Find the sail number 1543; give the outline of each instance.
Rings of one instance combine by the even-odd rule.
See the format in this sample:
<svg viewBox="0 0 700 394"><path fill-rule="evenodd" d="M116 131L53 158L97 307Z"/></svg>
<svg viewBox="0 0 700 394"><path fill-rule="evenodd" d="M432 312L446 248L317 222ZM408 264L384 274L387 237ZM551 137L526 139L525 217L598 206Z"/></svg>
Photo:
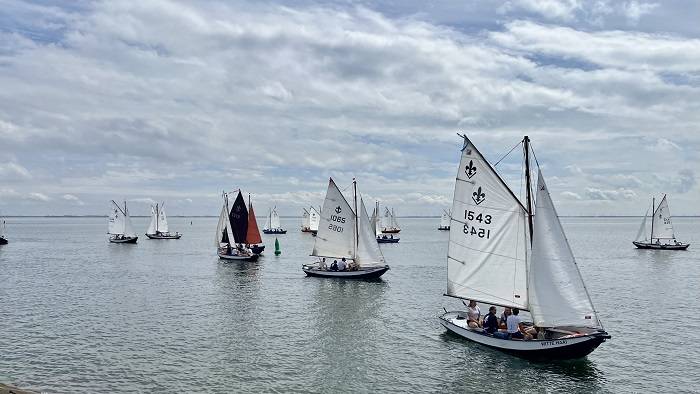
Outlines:
<svg viewBox="0 0 700 394"><path fill-rule="evenodd" d="M463 229L463 233L467 235L472 235L476 236L480 238L490 239L491 230L487 228L472 226L468 223L465 223ZM476 221L484 225L490 225L492 220L492 216L487 214L486 215L469 210L465 210L464 220Z"/></svg>

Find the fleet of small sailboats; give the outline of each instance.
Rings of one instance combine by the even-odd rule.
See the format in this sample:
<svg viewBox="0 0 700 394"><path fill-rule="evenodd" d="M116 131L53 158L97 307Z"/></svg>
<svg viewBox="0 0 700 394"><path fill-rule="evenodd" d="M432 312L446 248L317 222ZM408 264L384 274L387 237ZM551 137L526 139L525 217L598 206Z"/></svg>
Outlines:
<svg viewBox="0 0 700 394"><path fill-rule="evenodd" d="M438 230L445 231L449 231L450 229L450 223L451 211L450 211L443 209L443 213L441 217L440 224L438 227Z"/></svg>
<svg viewBox="0 0 700 394"><path fill-rule="evenodd" d="M266 225L263 229L263 233L268 234L286 234L287 230L283 229L281 226L279 214L277 212L276 207L272 207L269 211L268 219Z"/></svg>
<svg viewBox="0 0 700 394"><path fill-rule="evenodd" d="M319 258L316 262L302 265L302 269L309 276L329 278L364 279L377 279L390 269L385 262L383 255L376 240L376 233L367 213L362 197L358 200L356 180L353 180L353 204L352 208L331 177L325 199L322 207L319 228L311 255Z"/></svg>
<svg viewBox="0 0 700 394"><path fill-rule="evenodd" d="M149 239L180 239L182 235L178 232L174 233L170 233L167 219L164 208L164 203L158 204L157 203L151 206L151 220L148 228L145 234Z"/></svg>
<svg viewBox="0 0 700 394"><path fill-rule="evenodd" d="M256 261L260 255L254 253L247 239L248 233L248 226L249 216L244 199L240 189L233 204L229 209L229 197L228 193L223 193L223 204L219 219L215 238L215 242L219 258L225 260Z"/></svg>
<svg viewBox="0 0 700 394"><path fill-rule="evenodd" d="M378 243L398 243L400 240L400 238L391 233L389 234L383 232L383 227L381 223L381 219L379 216L379 202L375 202L375 207L373 211L371 219L372 227L375 231L376 238Z"/></svg>
<svg viewBox="0 0 700 394"><path fill-rule="evenodd" d="M448 278L446 296L528 311L532 317L532 325L537 332L537 340L520 340L487 333L482 329L469 327L464 311L447 311L439 317L440 323L451 332L478 343L526 358L539 359L561 359L580 358L590 353L610 337L603 327L584 283L553 204L542 173L538 170L536 203L532 203L529 140L527 136L522 140L526 183L526 203L522 203L468 138L463 135L464 141L454 192L447 262Z"/></svg>
<svg viewBox="0 0 700 394"><path fill-rule="evenodd" d="M112 204L112 209L110 214L108 217L108 235L110 233L109 242L114 243L136 243L138 238L133 228L126 202L125 200L123 208L117 204L114 200L111 200Z"/></svg>

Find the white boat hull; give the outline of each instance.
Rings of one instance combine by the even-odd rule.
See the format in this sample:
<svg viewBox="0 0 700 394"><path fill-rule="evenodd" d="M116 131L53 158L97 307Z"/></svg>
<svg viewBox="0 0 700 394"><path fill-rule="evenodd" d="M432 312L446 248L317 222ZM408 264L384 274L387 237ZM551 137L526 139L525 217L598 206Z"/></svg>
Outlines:
<svg viewBox="0 0 700 394"><path fill-rule="evenodd" d="M458 312L452 311L439 316L440 323L448 330L464 338L526 359L543 360L554 360L575 359L584 357L593 351L603 342L611 337L605 332L592 330L592 333L573 336L562 337L557 339L537 340L524 340L502 339L486 334L480 329L472 329L468 327L464 318L458 319L459 315L463 315L467 312Z"/></svg>
<svg viewBox="0 0 700 394"><path fill-rule="evenodd" d="M319 269L317 265L303 265L303 270L308 276L330 278L355 279L376 279L382 276L385 272L389 270L389 265L374 267L361 267L355 271L335 271Z"/></svg>

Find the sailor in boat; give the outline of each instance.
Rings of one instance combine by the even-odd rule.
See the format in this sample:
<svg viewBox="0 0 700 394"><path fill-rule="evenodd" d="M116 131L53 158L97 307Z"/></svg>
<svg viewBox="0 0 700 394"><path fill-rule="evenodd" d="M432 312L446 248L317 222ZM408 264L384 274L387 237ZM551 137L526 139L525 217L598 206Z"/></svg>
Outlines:
<svg viewBox="0 0 700 394"><path fill-rule="evenodd" d="M513 315L508 318L507 325L507 331L510 339L523 339L528 340L532 339L532 336L526 332L525 328L519 315L519 308L513 308L512 311Z"/></svg>
<svg viewBox="0 0 700 394"><path fill-rule="evenodd" d="M510 307L505 307L503 312L501 315L499 322L499 328L504 329L508 328L507 327L507 321L508 317L512 315L512 311Z"/></svg>
<svg viewBox="0 0 700 394"><path fill-rule="evenodd" d="M347 267L347 265L345 257L343 257L339 263L338 262L337 267L338 271L345 271Z"/></svg>
<svg viewBox="0 0 700 394"><path fill-rule="evenodd" d="M334 260L330 267L330 270L333 271L338 271L338 264L337 260Z"/></svg>
<svg viewBox="0 0 700 394"><path fill-rule="evenodd" d="M492 305L489 309L489 313L484 317L483 322L483 328L485 332L489 334L493 334L499 330L499 324L498 319L496 315L496 307Z"/></svg>
<svg viewBox="0 0 700 394"><path fill-rule="evenodd" d="M322 270L328 270L325 257L319 261L319 269Z"/></svg>
<svg viewBox="0 0 700 394"><path fill-rule="evenodd" d="M480 309L477 304L475 300L470 300L468 307L467 315L468 321L468 326L471 328L480 328L480 318L481 314Z"/></svg>

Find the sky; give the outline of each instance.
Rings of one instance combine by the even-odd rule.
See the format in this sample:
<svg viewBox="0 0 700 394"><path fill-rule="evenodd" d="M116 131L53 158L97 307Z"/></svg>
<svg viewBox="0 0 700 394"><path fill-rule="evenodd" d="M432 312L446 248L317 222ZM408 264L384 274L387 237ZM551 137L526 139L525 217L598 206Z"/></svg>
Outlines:
<svg viewBox="0 0 700 394"><path fill-rule="evenodd" d="M0 1L0 211L6 215L58 215L107 214L110 199L129 201L131 215L148 214L150 202L165 201L169 215L218 215L222 190L242 189L251 195L258 214L276 205L281 215L300 215L302 206L321 205L330 176L345 189L355 176L364 199L395 207L399 215L437 215L450 206L462 143L456 132L464 133L494 163L528 134L560 215L643 215L653 198L668 193L673 215L700 215L700 23L700 4L696 1L525 0L233 1ZM522 168L517 149L496 167L518 195Z"/></svg>

